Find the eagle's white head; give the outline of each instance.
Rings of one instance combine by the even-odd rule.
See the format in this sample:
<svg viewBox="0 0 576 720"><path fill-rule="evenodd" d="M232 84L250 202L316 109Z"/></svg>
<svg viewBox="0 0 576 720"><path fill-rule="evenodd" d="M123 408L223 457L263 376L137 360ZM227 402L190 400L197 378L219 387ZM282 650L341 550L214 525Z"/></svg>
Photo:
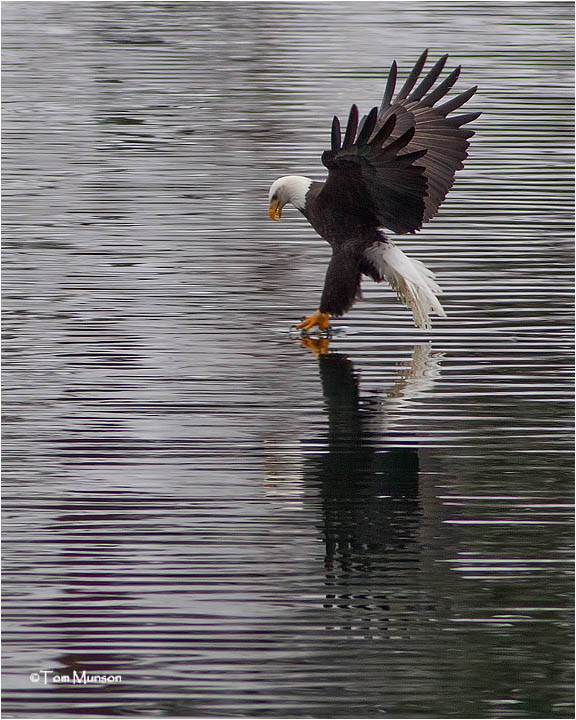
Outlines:
<svg viewBox="0 0 576 720"><path fill-rule="evenodd" d="M269 192L269 217L274 220L280 220L282 213L282 208L288 203L290 203L300 210L304 210L305 206L305 198L312 182L310 178L302 176L289 175L278 178L271 186Z"/></svg>

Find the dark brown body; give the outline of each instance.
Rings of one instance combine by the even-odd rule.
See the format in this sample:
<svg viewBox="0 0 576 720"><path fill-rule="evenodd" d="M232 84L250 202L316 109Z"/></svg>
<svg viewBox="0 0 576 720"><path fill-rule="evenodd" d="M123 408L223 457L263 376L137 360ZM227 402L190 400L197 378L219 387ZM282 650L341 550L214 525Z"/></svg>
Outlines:
<svg viewBox="0 0 576 720"><path fill-rule="evenodd" d="M302 212L317 233L331 245L333 253L327 272L319 310L337 318L348 311L355 301L361 297L361 277L363 273L379 283L383 278L377 269L364 255L366 249L386 240L384 233L376 226L377 221L370 212L359 208L357 213L342 212L342 203L337 194L325 194L319 198L326 183L313 182L306 196L306 207Z"/></svg>

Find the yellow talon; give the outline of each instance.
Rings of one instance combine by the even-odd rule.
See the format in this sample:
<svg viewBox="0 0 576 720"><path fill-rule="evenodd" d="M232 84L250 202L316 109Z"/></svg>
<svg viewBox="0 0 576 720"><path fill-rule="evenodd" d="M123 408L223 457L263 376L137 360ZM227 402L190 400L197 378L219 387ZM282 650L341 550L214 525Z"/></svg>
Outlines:
<svg viewBox="0 0 576 720"><path fill-rule="evenodd" d="M329 344L330 342L328 338L316 338L305 337L297 339L303 347L312 351L317 358L321 355L328 354L329 350Z"/></svg>
<svg viewBox="0 0 576 720"><path fill-rule="evenodd" d="M317 310L310 316L304 318L302 322L298 323L296 326L297 329L309 330L316 326L318 326L321 331L328 329L330 325L329 313L324 313L319 310Z"/></svg>

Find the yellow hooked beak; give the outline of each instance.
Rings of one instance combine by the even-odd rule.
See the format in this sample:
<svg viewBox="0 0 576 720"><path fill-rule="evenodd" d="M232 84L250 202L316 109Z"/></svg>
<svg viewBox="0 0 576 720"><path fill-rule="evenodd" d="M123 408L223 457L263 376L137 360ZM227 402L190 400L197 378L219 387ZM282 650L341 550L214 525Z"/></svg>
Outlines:
<svg viewBox="0 0 576 720"><path fill-rule="evenodd" d="M282 208L279 200L275 200L270 203L268 212L270 219L277 221L281 219L282 213Z"/></svg>

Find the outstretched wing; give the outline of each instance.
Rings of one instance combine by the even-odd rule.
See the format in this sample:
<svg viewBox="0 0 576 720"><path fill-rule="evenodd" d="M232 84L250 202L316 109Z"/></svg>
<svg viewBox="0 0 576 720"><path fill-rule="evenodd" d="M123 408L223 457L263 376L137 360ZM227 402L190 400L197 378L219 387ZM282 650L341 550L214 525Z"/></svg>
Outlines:
<svg viewBox="0 0 576 720"><path fill-rule="evenodd" d="M342 142L339 118L334 117L332 127L331 150L323 152L322 161L330 172L318 199L334 207L338 215L355 218L358 223L386 227L398 233L412 232L421 227L424 215L427 184L423 168L413 164L425 155L426 149L409 152L404 151L414 137L414 127L410 127L393 140L391 135L397 121L394 114L377 128L378 108L374 107L364 119L358 133L358 108L353 104L349 117L345 135Z"/></svg>
<svg viewBox="0 0 576 720"><path fill-rule="evenodd" d="M463 167L473 130L463 127L477 118L481 113L477 112L448 117L449 113L459 108L473 96L478 87L474 87L437 106L458 80L462 68L458 67L434 88L449 55L443 55L423 78L420 78L429 52L424 50L396 97L397 63L392 63L380 109L375 108L359 123L356 105L351 110L345 136L342 143L339 118L333 120L331 150L323 153L322 162L330 171L322 193L323 199L337 205L338 209L352 217L386 227L397 233L413 232L436 214L454 181L455 172Z"/></svg>
<svg viewBox="0 0 576 720"><path fill-rule="evenodd" d="M375 132L387 123L391 117L396 117L396 122L392 137L399 137L410 128L414 128L414 135L403 152L409 153L427 149L426 153L416 164L423 167L427 183L427 195L425 202L424 222L435 216L454 181L455 172L463 167L463 161L467 158L468 141L475 133L464 126L478 118L481 113L475 112L449 117L450 113L465 104L476 93L477 85L437 106L437 102L444 98L457 81L461 71L460 65L434 88L436 82L444 68L448 55L443 55L422 79L421 75L429 53L426 49L420 57L397 95L393 99L397 77L397 63L393 62L390 70L384 95L378 114Z"/></svg>

